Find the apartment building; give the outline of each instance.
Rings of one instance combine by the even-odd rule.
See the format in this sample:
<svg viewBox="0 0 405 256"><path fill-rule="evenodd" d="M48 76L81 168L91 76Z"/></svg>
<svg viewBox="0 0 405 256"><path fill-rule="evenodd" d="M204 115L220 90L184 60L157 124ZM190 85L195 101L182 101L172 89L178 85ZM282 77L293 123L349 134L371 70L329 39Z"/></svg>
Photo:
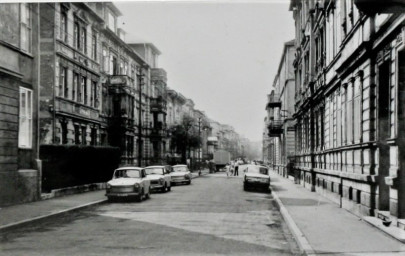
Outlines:
<svg viewBox="0 0 405 256"><path fill-rule="evenodd" d="M293 118L294 111L295 83L295 77L293 64L295 51L294 39L285 43L280 61L278 70L273 83L273 89L268 96L268 101L266 106L267 114L266 120L268 129L267 138L268 142L266 143L267 149L267 158L271 158L270 162L275 170L280 174L284 176L288 176L288 170L293 171L287 168L295 153L295 122Z"/></svg>
<svg viewBox="0 0 405 256"><path fill-rule="evenodd" d="M378 217L385 216L394 220L394 225L404 228L405 209L404 170L404 143L403 114L404 99L402 94L404 67L404 4L397 1L364 1L360 0L322 1L291 1L290 7L295 21L296 33L295 43L297 55L294 61L296 88L295 100L296 138L296 146L295 169L299 172L302 185L333 200L342 207L358 215L374 216Z"/></svg>
<svg viewBox="0 0 405 256"><path fill-rule="evenodd" d="M39 21L40 17L39 4L35 3L1 3L0 8L0 87L0 206L32 201L40 198L41 172L41 163L39 159L38 126L38 111L39 75L39 59L38 55L39 39Z"/></svg>

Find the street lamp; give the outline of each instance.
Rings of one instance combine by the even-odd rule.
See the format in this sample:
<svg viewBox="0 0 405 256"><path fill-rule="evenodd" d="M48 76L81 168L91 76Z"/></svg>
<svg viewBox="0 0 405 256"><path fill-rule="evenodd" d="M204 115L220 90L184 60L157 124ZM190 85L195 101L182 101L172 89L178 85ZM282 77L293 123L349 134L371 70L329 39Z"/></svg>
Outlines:
<svg viewBox="0 0 405 256"><path fill-rule="evenodd" d="M142 165L142 154L143 148L142 150L143 145L142 136L142 87L144 84L144 80L143 82L144 75L141 67L138 67L137 72L137 77L139 82L138 85L138 95L139 101L138 120L138 166L141 167Z"/></svg>

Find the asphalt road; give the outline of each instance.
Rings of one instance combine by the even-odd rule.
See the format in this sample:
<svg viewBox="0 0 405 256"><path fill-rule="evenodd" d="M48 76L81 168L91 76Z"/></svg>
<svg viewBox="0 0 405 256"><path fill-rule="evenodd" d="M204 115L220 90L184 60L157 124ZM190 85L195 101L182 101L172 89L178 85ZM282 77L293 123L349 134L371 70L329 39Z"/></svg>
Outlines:
<svg viewBox="0 0 405 256"><path fill-rule="evenodd" d="M152 194L151 199L141 202L120 202L104 204L48 220L9 232L0 237L0 255L298 255L298 248L274 203L272 195L261 192L243 192L241 177L227 177L224 173L212 174L193 180L192 185L179 186L173 187L171 192Z"/></svg>

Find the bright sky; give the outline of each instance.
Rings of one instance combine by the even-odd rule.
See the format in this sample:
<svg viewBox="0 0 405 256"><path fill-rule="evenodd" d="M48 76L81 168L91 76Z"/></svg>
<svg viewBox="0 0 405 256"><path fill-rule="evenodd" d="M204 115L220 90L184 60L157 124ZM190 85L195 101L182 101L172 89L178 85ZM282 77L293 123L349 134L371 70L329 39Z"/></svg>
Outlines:
<svg viewBox="0 0 405 256"><path fill-rule="evenodd" d="M212 119L224 124L232 125L238 133L254 141L262 140L263 120L265 116L266 95L270 92L274 78L278 68L283 48L283 43L294 38L294 27L292 13L288 11L289 0L273 0L249 1L178 1L114 2L123 14L118 25L127 32L127 42L152 42L162 53L159 59L159 67L165 69L168 75L168 86L178 91L195 102L195 108L204 111Z"/></svg>

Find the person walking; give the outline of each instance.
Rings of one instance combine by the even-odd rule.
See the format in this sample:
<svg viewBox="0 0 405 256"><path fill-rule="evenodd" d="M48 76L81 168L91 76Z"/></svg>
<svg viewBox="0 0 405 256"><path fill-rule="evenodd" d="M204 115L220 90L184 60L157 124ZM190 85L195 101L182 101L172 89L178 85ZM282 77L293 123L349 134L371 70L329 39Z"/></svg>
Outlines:
<svg viewBox="0 0 405 256"><path fill-rule="evenodd" d="M239 162L240 161L236 160L234 166L234 176L238 176L239 175L238 171L239 167Z"/></svg>

